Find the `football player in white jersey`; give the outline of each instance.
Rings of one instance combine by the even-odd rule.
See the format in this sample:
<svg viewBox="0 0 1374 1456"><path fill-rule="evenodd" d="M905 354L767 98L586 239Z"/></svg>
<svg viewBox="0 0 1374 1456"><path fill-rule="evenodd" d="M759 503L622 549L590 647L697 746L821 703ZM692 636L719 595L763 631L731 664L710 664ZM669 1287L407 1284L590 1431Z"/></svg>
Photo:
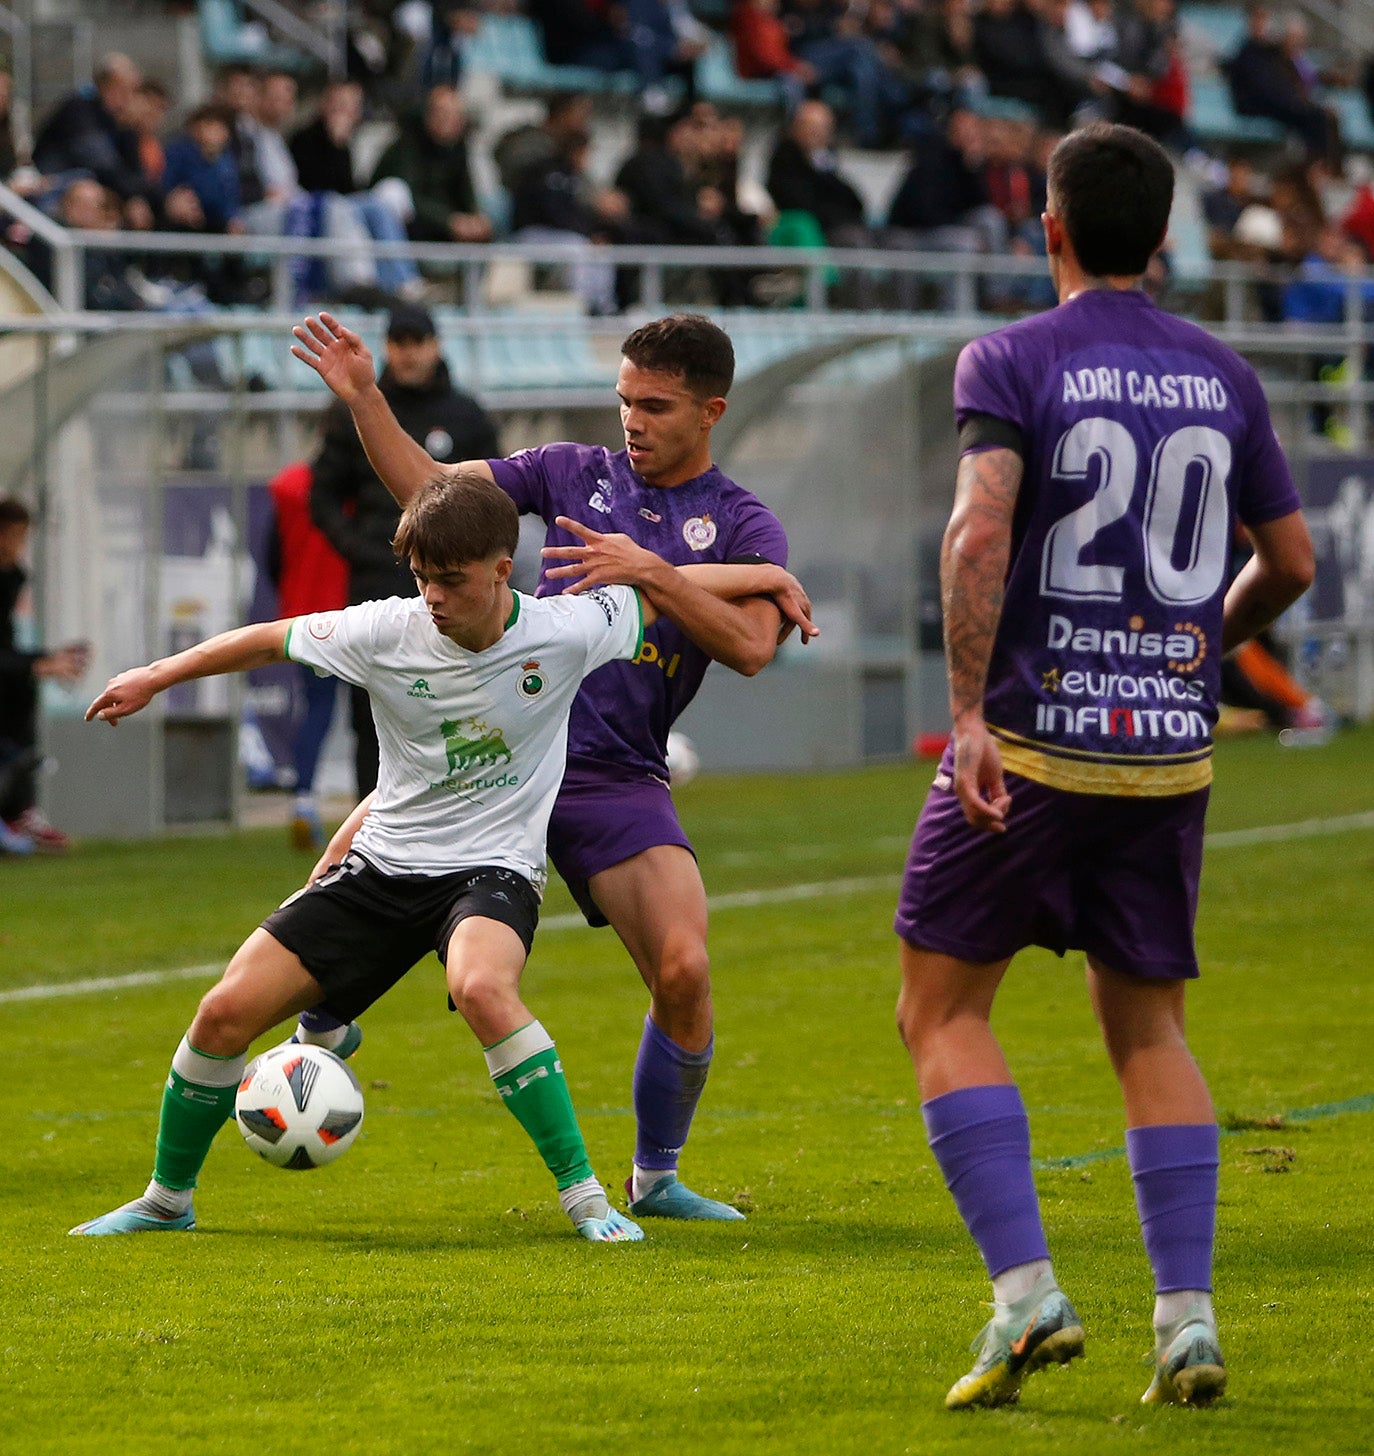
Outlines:
<svg viewBox="0 0 1374 1456"><path fill-rule="evenodd" d="M608 661L633 658L658 610L635 589L620 585L540 599L513 592L509 584L519 516L509 496L488 480L467 474L436 481L407 506L394 545L413 570L420 593L296 619L247 626L112 679L85 716L115 725L175 683L293 659L368 689L381 744L381 777L368 814L344 860L288 900L250 935L200 1006L174 1056L163 1096L153 1178L142 1196L71 1231L94 1235L193 1229L192 1193L214 1137L231 1115L251 1042L282 1021L322 1002L346 1021L360 1013L433 949L445 966L450 1001L477 1035L497 1089L556 1178L560 1202L580 1236L598 1242L639 1241L642 1230L613 1209L592 1170L554 1043L520 998L520 978L535 932L545 873L545 832L563 771L569 708L583 677Z"/></svg>

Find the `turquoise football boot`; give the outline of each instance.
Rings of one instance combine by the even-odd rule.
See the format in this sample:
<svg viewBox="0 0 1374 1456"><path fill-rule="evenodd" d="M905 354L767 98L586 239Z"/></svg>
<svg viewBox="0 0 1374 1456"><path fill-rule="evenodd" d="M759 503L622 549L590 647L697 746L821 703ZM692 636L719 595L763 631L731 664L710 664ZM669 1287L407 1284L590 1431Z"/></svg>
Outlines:
<svg viewBox="0 0 1374 1456"><path fill-rule="evenodd" d="M642 1199L633 1200L633 1179L626 1181L626 1193L630 1199L629 1210L635 1217L658 1217L682 1220L713 1221L744 1221L745 1215L731 1205L699 1195L680 1182L674 1173L660 1180Z"/></svg>
<svg viewBox="0 0 1374 1456"><path fill-rule="evenodd" d="M76 1226L68 1232L72 1235L96 1236L167 1231L188 1231L195 1228L196 1222L193 1208L182 1214L170 1216L156 1212L146 1198L139 1198L99 1217Z"/></svg>
<svg viewBox="0 0 1374 1456"><path fill-rule="evenodd" d="M994 1315L970 1347L980 1355L972 1370L955 1383L946 1396L946 1409L954 1410L1015 1404L1025 1377L1051 1363L1065 1364L1083 1354L1085 1332L1069 1300L1048 1277L1023 1299L1007 1305L994 1304Z"/></svg>
<svg viewBox="0 0 1374 1456"><path fill-rule="evenodd" d="M1141 1402L1148 1404L1174 1404L1200 1407L1210 1405L1225 1394L1227 1375L1214 1324L1196 1311L1191 1311L1171 1325L1156 1331L1155 1375Z"/></svg>

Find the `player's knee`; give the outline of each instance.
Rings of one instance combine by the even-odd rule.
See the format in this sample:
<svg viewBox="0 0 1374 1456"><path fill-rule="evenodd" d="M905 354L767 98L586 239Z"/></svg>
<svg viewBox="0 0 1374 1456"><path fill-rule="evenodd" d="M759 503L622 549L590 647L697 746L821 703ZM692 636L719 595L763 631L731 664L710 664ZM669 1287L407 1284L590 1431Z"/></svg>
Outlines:
<svg viewBox="0 0 1374 1456"><path fill-rule="evenodd" d="M449 968L449 988L455 1007L468 1023L473 1026L486 1024L503 1006L510 996L510 988L504 979L481 964L467 965L460 963Z"/></svg>
<svg viewBox="0 0 1374 1456"><path fill-rule="evenodd" d="M250 1022L249 1010L232 987L222 982L210 990L201 1000L189 1033L189 1040L197 1050L212 1056L235 1056L244 1051L253 1039L254 1029Z"/></svg>
<svg viewBox="0 0 1374 1456"><path fill-rule="evenodd" d="M710 965L709 958L704 942L694 939L667 944L657 966L654 989L655 999L673 1006L686 1007L695 1006L710 997Z"/></svg>

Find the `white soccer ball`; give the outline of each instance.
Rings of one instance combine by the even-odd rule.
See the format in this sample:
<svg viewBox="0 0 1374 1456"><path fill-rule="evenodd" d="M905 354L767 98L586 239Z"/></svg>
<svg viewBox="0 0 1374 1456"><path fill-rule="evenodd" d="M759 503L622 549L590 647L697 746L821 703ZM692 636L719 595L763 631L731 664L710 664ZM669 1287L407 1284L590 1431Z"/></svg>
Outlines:
<svg viewBox="0 0 1374 1456"><path fill-rule="evenodd" d="M364 1109L362 1090L358 1080L344 1062L332 1052L311 1044L285 1044L267 1051L247 1066L236 1095L235 1118L247 1145L273 1165L291 1169L311 1169L335 1160L351 1146L362 1125Z"/></svg>
<svg viewBox="0 0 1374 1456"><path fill-rule="evenodd" d="M691 740L682 732L670 731L666 745L666 759L672 786L681 787L693 781L700 769L700 758Z"/></svg>

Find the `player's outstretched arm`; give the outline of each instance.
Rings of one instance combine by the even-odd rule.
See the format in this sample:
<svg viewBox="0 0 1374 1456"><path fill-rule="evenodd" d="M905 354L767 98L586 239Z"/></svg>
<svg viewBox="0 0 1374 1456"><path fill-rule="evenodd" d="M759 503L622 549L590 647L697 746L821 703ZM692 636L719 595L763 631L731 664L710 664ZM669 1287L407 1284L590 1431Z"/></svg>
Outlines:
<svg viewBox="0 0 1374 1456"><path fill-rule="evenodd" d="M1255 553L1237 575L1225 596L1223 620L1223 652L1230 652L1269 625L1310 587L1316 571L1311 537L1301 512L1294 512L1264 524L1246 529Z"/></svg>
<svg viewBox="0 0 1374 1456"><path fill-rule="evenodd" d="M348 407L370 463L389 491L403 507L425 484L439 476L465 471L493 478L486 461L469 461L454 465L436 463L423 446L403 430L378 386L373 358L360 336L325 311L317 317L311 315L293 329L292 354L317 372L335 395Z"/></svg>
<svg viewBox="0 0 1374 1456"><path fill-rule="evenodd" d="M585 590L597 585L622 584L636 586L644 600L676 625L715 660L746 676L754 675L770 662L777 648L783 615L770 599L754 595L731 601L728 583L707 578L705 587L685 568L676 568L621 533L601 533L561 515L555 523L580 539L581 546L543 548L545 559L575 564L582 576L577 589Z"/></svg>
<svg viewBox="0 0 1374 1456"><path fill-rule="evenodd" d="M340 863L347 853L375 798L375 790L358 803L331 838L323 853L310 873L307 884L313 884L331 867Z"/></svg>
<svg viewBox="0 0 1374 1456"><path fill-rule="evenodd" d="M99 720L116 726L120 720L141 710L160 692L176 684L200 678L247 670L285 660L285 644L291 622L285 620L255 624L223 633L172 656L122 673L111 679L85 712L85 721Z"/></svg>
<svg viewBox="0 0 1374 1456"><path fill-rule="evenodd" d="M959 464L953 512L943 540L941 558L941 587L954 748L954 788L969 823L990 832L1003 832L1010 801L1003 778L1000 753L984 722L983 705L988 669L1002 609L1011 546L1013 514L1024 466L1017 452L1000 448L963 455Z"/></svg>

